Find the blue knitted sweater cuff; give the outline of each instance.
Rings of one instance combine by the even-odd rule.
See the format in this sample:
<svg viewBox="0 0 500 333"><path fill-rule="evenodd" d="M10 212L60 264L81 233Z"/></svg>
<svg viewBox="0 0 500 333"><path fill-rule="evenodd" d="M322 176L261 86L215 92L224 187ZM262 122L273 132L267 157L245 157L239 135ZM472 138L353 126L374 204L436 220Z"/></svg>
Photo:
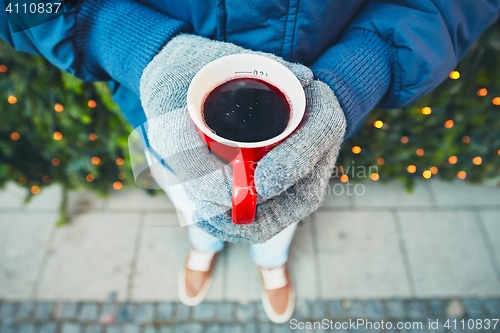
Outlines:
<svg viewBox="0 0 500 333"><path fill-rule="evenodd" d="M329 85L337 97L346 117L347 125L346 138L352 135L369 112L376 106L380 104L390 104L390 100L395 99L398 89L397 85L399 74L395 69L397 49L385 41L377 33L367 30L357 29L349 32L343 36L340 42L323 53L311 67L316 78Z"/></svg>
<svg viewBox="0 0 500 333"><path fill-rule="evenodd" d="M131 89L139 95L140 79L143 71L152 59L169 40L181 32L189 32L190 26L186 23L173 19L143 5L138 2L129 0L85 0L79 7L75 32L75 42L79 57L89 71L100 80L114 80Z"/></svg>

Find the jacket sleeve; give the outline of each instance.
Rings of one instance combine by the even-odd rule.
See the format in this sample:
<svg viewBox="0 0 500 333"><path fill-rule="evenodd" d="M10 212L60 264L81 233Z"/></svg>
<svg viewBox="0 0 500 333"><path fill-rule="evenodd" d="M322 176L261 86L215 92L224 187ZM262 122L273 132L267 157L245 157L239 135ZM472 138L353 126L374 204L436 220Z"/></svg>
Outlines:
<svg viewBox="0 0 500 333"><path fill-rule="evenodd" d="M182 32L191 30L189 25L159 13L133 0L84 0L74 9L46 23L15 33L12 30L5 10L0 10L0 37L17 50L34 54L41 55L57 67L87 81L108 80L113 80L117 82L138 94L140 77L144 68L159 50L173 37Z"/></svg>
<svg viewBox="0 0 500 333"><path fill-rule="evenodd" d="M407 105L430 91L443 81L465 53L474 43L488 26L494 23L498 18L500 9L500 0L444 0L414 1L410 0L390 1L370 1L346 30L339 41L320 56L311 67L317 78L326 83L334 90L346 115L348 126L347 133L348 137L374 106L386 108L395 108Z"/></svg>

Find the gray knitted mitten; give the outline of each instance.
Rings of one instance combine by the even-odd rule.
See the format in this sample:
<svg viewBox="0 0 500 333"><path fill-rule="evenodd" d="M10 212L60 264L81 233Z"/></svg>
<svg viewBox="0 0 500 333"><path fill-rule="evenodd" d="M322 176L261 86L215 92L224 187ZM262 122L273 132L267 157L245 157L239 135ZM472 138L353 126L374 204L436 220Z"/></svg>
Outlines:
<svg viewBox="0 0 500 333"><path fill-rule="evenodd" d="M288 63L275 55L250 51L233 44L216 41L193 35L180 35L171 40L155 57L142 73L140 90L142 104L148 119L147 128L148 137L151 147L166 163L174 172L184 185L185 190L193 201L207 200L217 204L225 206L230 205L231 201L232 172L230 166L212 155L195 130L194 124L189 119L186 104L187 90L192 79L201 68L210 62L223 56L234 54L249 53L259 54L276 60L291 70L296 76L304 88L313 82L313 73L304 65Z"/></svg>
<svg viewBox="0 0 500 333"><path fill-rule="evenodd" d="M324 83L317 81L305 89L307 105L306 112L306 118L301 127L285 141L272 150L258 163L256 171L256 184L258 193L262 196L261 201L257 206L256 220L252 223L247 225L236 225L231 222L230 215L224 213L214 216L219 209L216 205L207 201L200 202L194 215L193 220L198 221L197 225L209 233L225 241L236 242L259 243L264 242L281 231L292 223L297 222L317 209L320 205L324 197L326 188L334 167L346 128L346 123L344 115L332 90ZM269 198L272 194L276 195Z"/></svg>

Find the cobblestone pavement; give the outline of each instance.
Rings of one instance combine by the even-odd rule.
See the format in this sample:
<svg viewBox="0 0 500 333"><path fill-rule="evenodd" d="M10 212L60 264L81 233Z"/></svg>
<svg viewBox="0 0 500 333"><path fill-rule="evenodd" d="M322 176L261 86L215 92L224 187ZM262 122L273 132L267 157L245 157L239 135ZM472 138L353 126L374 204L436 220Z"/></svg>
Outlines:
<svg viewBox="0 0 500 333"><path fill-rule="evenodd" d="M267 333L296 332L467 332L500 332L500 323L496 323L500 315L500 298L418 299L393 299L310 301L299 301L291 323L272 325L266 317L260 302L241 303L231 302L207 302L193 308L172 302L143 303L89 302L64 302L0 301L0 333L175 333L179 332L194 333L243 333L258 332ZM324 319L328 319L329 328L309 328L302 326L316 322L325 323ZM438 319L439 329L429 329L429 320L434 324ZM377 325L383 325L384 329L377 329ZM397 325L403 325L403 329L397 329ZM445 327L447 319L450 327Z"/></svg>

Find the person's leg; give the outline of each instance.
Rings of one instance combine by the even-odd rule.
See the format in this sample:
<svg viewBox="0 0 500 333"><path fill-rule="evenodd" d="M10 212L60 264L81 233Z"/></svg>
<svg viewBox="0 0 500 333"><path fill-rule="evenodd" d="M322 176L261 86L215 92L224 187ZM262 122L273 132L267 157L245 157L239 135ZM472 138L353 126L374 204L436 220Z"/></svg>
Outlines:
<svg viewBox="0 0 500 333"><path fill-rule="evenodd" d="M276 235L264 243L256 244L251 244L250 249L251 257L256 265L265 268L273 268L281 266L287 262L290 245L297 227L298 223L293 223Z"/></svg>
<svg viewBox="0 0 500 333"><path fill-rule="evenodd" d="M293 223L281 232L264 243L251 245L250 249L252 258L254 262L258 267L262 282L263 288L261 296L264 310L270 320L275 323L283 323L289 320L293 314L295 303L295 293L289 275L286 263L288 258L289 249L298 223Z"/></svg>

